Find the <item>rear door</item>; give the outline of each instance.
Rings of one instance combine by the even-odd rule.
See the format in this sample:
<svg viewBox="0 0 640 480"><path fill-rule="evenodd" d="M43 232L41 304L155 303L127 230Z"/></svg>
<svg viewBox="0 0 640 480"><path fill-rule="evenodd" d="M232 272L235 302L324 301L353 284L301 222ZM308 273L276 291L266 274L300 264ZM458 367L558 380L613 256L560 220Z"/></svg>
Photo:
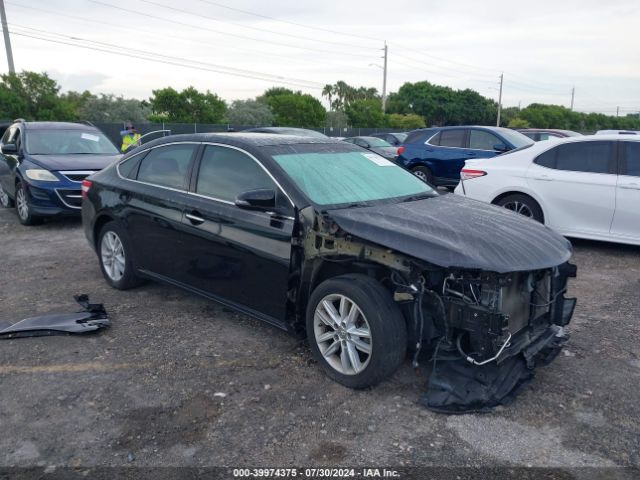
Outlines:
<svg viewBox="0 0 640 480"><path fill-rule="evenodd" d="M583 141L561 144L538 156L527 172L527 180L530 186L543 200L545 208L545 224L557 228L567 235L572 232L605 234L609 233L615 209L616 197L617 171L615 150L616 144L612 141Z"/></svg>
<svg viewBox="0 0 640 480"><path fill-rule="evenodd" d="M467 141L468 129L459 128L443 130L428 143L439 146L433 159L434 167L433 172L435 177L439 178L443 178L457 182L459 179L459 172L463 168L465 160L476 158L475 154L467 148L468 140Z"/></svg>
<svg viewBox="0 0 640 480"><path fill-rule="evenodd" d="M254 157L239 149L220 145L205 145L199 164L194 172L188 209L184 216L186 252L188 256L184 269L186 273L184 282L190 286L260 317L282 326L285 319L293 225L293 208L291 202L264 168ZM247 210L236 206L234 202L239 193L261 188L274 189L277 193L278 213Z"/></svg>
<svg viewBox="0 0 640 480"><path fill-rule="evenodd" d="M469 133L468 144L470 158L490 158L496 156L498 152L495 150L494 146L500 144L505 144L505 142L493 133L484 130L474 129L470 129Z"/></svg>
<svg viewBox="0 0 640 480"><path fill-rule="evenodd" d="M619 143L619 152L620 156L619 169L616 192L616 207L613 222L611 228L611 233L617 236L631 237L635 239L640 239L640 142L624 141Z"/></svg>

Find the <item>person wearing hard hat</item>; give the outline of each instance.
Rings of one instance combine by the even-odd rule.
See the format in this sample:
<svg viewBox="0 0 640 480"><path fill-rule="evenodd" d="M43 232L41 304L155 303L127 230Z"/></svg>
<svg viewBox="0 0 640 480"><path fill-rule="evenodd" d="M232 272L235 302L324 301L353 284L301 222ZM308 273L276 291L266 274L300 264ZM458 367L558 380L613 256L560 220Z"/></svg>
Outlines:
<svg viewBox="0 0 640 480"><path fill-rule="evenodd" d="M128 123L123 131L120 132L122 137L122 141L121 152L125 153L129 147L133 146L138 146L141 136L135 128L133 124Z"/></svg>

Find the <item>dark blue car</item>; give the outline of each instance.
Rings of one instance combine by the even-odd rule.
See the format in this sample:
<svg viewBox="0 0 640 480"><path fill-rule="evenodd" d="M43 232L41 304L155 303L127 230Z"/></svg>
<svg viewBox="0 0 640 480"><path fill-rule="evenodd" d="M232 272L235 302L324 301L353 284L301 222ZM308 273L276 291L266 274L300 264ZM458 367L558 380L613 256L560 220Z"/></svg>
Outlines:
<svg viewBox="0 0 640 480"><path fill-rule="evenodd" d="M454 127L435 127L411 131L398 151L399 155L396 162L413 173L420 178L436 186L456 187L460 178L460 171L468 159L489 158L510 151L532 145L533 141L516 131L504 128L476 126L456 126Z"/></svg>
<svg viewBox="0 0 640 480"><path fill-rule="evenodd" d="M20 222L25 225L32 225L38 223L45 217L64 216L68 215L81 216L81 183L85 177L102 169L121 156L111 141L98 129L89 125L59 122L25 122L20 120L13 123L5 132L0 141L0 206L7 208L15 206Z"/></svg>

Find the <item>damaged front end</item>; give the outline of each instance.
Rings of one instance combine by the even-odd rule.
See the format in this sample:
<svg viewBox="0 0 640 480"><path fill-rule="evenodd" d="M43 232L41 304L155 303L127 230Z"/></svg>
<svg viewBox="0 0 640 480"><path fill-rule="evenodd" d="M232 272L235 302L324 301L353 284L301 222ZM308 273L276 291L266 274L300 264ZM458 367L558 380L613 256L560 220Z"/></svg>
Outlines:
<svg viewBox="0 0 640 480"><path fill-rule="evenodd" d="M416 237L410 230L426 227L399 225L396 231L378 225L389 221L389 216L368 217L367 209L348 210L349 219L342 211L319 214L307 208L301 215L296 274L291 277L296 292L291 291L292 304L302 305L314 286L325 278L347 272L359 271L374 277L387 288L400 306L406 321L410 347L416 367L421 351L431 353L431 369L427 391L422 400L425 406L436 411L455 413L484 410L508 402L533 376L534 369L553 360L568 337L564 330L572 316L577 300L565 297L568 278L576 276L576 267L567 262L572 252L567 241L547 231L544 239L554 252L545 258L542 251L527 265L526 253L516 250L513 235L501 252L519 266L517 271L506 271L504 257L495 262L501 269L490 270L491 259L485 254L476 266L468 253L462 268L447 262L455 257L455 249L439 244L440 259L426 241L419 257L410 250L417 251L417 245L402 241L402 235ZM466 239L456 232L458 248L465 247L460 242L473 242L471 235ZM522 233L530 239L529 232L522 228ZM297 319L304 314L300 309ZM479 228L472 231L477 236Z"/></svg>

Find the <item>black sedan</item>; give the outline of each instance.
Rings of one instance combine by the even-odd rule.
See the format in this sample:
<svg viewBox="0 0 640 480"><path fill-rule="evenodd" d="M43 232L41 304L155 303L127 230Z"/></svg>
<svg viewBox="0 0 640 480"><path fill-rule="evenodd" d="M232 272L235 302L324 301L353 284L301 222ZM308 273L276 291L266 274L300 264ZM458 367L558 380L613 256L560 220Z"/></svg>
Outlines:
<svg viewBox="0 0 640 480"><path fill-rule="evenodd" d="M510 391L535 364L536 352L560 347L563 326L570 321L574 300L563 297L568 277L572 275L570 243L550 229L504 209L450 195L441 196L421 180L387 160L348 143L318 138L239 133L179 135L153 141L83 181L83 225L90 244L96 251L105 280L116 289L128 289L148 278L180 287L297 334L305 334L317 360L331 378L349 387L364 388L390 376L404 360L408 348L414 352L424 346L443 356L437 372L453 385L467 384L475 375L484 376L483 389L494 397ZM498 365L507 365L508 377L496 380L498 393L492 390L484 364ZM432 407L457 407L468 399L431 392Z"/></svg>
<svg viewBox="0 0 640 480"><path fill-rule="evenodd" d="M358 136L356 137L349 137L341 140L345 142L352 143L384 157L390 160L394 160L398 156L397 149L386 141L380 138L365 136Z"/></svg>

